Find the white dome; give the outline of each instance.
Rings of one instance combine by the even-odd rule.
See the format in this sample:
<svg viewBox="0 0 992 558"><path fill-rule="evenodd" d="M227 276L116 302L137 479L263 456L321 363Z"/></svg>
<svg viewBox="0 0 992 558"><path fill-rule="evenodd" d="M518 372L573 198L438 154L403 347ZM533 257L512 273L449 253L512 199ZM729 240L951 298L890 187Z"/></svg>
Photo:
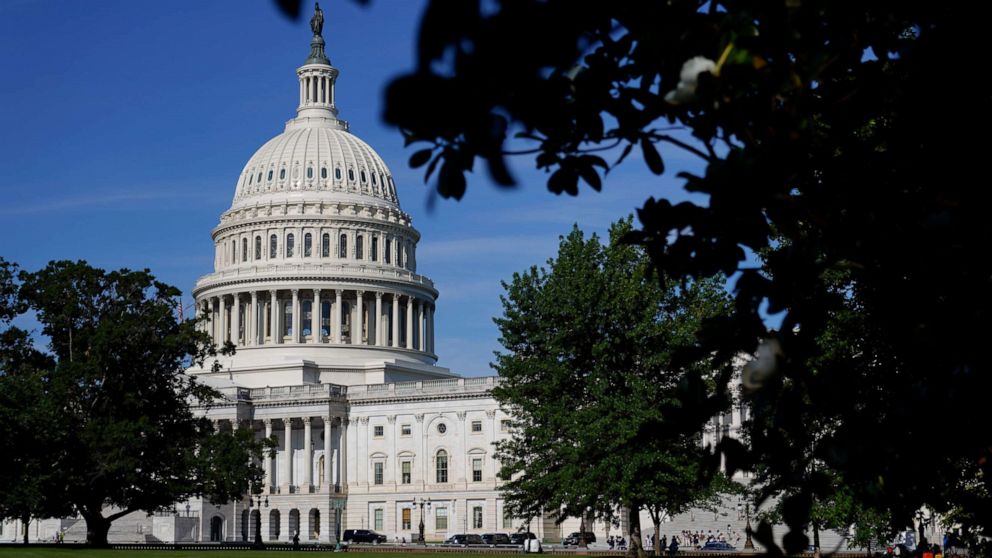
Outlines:
<svg viewBox="0 0 992 558"><path fill-rule="evenodd" d="M268 141L251 157L241 173L234 197L232 208L291 199L322 201L337 201L386 206L399 209L399 203L390 171L380 156L366 143L346 130L346 124L334 118L298 118L288 122L285 132Z"/></svg>

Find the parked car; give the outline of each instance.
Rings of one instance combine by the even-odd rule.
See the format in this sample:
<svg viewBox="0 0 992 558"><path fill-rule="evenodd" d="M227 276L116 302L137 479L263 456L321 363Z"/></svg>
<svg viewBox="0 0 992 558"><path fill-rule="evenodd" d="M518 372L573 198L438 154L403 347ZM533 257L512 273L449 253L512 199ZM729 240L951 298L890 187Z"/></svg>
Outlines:
<svg viewBox="0 0 992 558"><path fill-rule="evenodd" d="M444 544L451 545L467 546L472 545L484 545L483 538L475 534L455 534L448 538Z"/></svg>
<svg viewBox="0 0 992 558"><path fill-rule="evenodd" d="M510 535L510 544L517 545L523 545L525 540L533 540L537 539L536 535L531 532L517 532Z"/></svg>
<svg viewBox="0 0 992 558"><path fill-rule="evenodd" d="M344 531L342 539L344 542L359 543L370 543L375 544L386 543L387 537L374 531L366 529L348 529Z"/></svg>
<svg viewBox="0 0 992 558"><path fill-rule="evenodd" d="M585 544L596 542L596 537L594 533L588 531L583 533L577 532L572 533L563 539L562 545L569 546L577 546L580 541L580 537L585 540Z"/></svg>
<svg viewBox="0 0 992 558"><path fill-rule="evenodd" d="M721 541L709 541L702 547L701 551L735 551L736 549L734 546L727 542Z"/></svg>
<svg viewBox="0 0 992 558"><path fill-rule="evenodd" d="M511 541L510 536L504 533L487 533L481 535L483 542L491 546L500 545L510 545Z"/></svg>

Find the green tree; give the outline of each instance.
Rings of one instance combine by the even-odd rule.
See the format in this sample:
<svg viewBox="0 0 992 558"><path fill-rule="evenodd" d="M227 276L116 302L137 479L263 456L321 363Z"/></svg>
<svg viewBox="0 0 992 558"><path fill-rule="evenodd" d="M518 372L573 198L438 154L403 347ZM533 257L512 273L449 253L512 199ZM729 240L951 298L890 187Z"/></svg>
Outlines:
<svg viewBox="0 0 992 558"><path fill-rule="evenodd" d="M242 497L248 487L260 483L263 472L257 463L264 446L243 428L235 432L214 432L210 421L195 414L192 404L209 405L219 394L183 372L192 363L202 363L215 353L209 339L195 321L176 321L178 290L155 280L148 271L102 271L82 262L59 261L35 273L20 273L16 312L33 311L49 341L50 354L28 367L19 353L35 354L23 345L2 347L3 380L19 387L4 394L2 413L22 418L22 422L2 421L6 456L26 466L4 468L11 481L40 488L18 499L15 491L0 493L2 511L8 502L27 501L32 516L65 515L67 507L78 512L87 522L87 542L105 546L112 521L139 509L148 512L169 508L178 500L200 495L218 503ZM22 425L35 427L33 443L28 443ZM5 335L27 337L8 329Z"/></svg>
<svg viewBox="0 0 992 558"><path fill-rule="evenodd" d="M505 351L498 354L494 366L502 380L492 393L514 417L513 437L498 446L507 509L517 517L536 517L548 512L558 518L595 516L610 520L623 513L629 527L630 555L642 555L639 510L649 509L658 525L663 514L675 514L712 497L713 470L701 466L706 453L696 433L686 434L674 429L668 420L681 412L679 372L672 368L672 355L682 347L696 343L695 334L702 319L728 313L729 309L722 278L682 283L662 281L652 274L644 250L619 242L630 229L630 221L622 221L611 227L609 244L604 246L595 235L587 240L577 227L561 240L557 258L548 261L547 267L515 274L511 282L504 284L503 317L496 319ZM708 370L708 362L695 365Z"/></svg>
<svg viewBox="0 0 992 558"><path fill-rule="evenodd" d="M636 149L650 172L661 175L671 149L689 152L706 166L702 174L679 173L687 190L709 197L706 204L649 198L638 213L641 228L628 239L644 246L665 278L702 278L718 271L736 277L733 319L709 322L701 345L679 357L690 361L711 354L724 364L768 337L761 311L782 312L782 329L762 350L771 360L748 370L762 376L748 395L769 428L751 433L751 448L723 448L742 466L752 466L758 455L781 485L797 486L796 503L813 502L809 464L817 460L838 474L867 508L891 510L894 525L905 525L924 504L940 513L954 510L979 535L992 523L992 430L970 428L986 421L984 400L992 385L984 344L992 313L992 259L983 256L992 237L984 189L973 186L975 176L984 176L984 142L971 140L992 124L988 90L968 84L976 69L973 53L983 52L984 16L954 4L804 1L722 1L620 2L432 0L420 24L416 69L388 84L384 117L421 146L409 162L424 167L440 195L460 199L478 162L498 184L515 184L505 158L525 156L549 173L548 189L577 195L581 182L599 191L605 174ZM861 323L839 340L858 350L829 352L822 342L835 316L853 308ZM807 444L805 416L822 416L831 426L812 444ZM686 414L685 432L697 431L708 416ZM750 264L749 253L768 251L761 270ZM809 507L797 506L796 525L809 518ZM801 550L805 538L791 537L787 551ZM720 378L712 396L723 398ZM615 164L600 157L617 154ZM842 285L831 275L843 271Z"/></svg>

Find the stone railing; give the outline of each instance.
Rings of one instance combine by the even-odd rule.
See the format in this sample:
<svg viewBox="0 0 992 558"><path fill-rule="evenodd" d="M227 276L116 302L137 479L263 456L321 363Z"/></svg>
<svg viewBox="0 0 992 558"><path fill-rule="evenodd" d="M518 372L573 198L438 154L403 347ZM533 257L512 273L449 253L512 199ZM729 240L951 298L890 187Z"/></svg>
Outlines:
<svg viewBox="0 0 992 558"><path fill-rule="evenodd" d="M401 382L381 384L358 385L349 387L347 394L349 400L377 399L385 397L401 396L405 397L423 395L471 393L485 393L499 383L499 378L494 376L486 377L438 379L432 380Z"/></svg>
<svg viewBox="0 0 992 558"><path fill-rule="evenodd" d="M332 384L308 384L295 386L281 386L250 389L250 399L254 401L277 400L292 400L322 398L344 399L348 392L348 387Z"/></svg>
<svg viewBox="0 0 992 558"><path fill-rule="evenodd" d="M215 283L232 279L281 277L304 274L327 275L346 278L396 280L418 284L434 289L433 281L428 277L403 269L366 263L306 263L279 263L255 265L240 265L223 269L201 277L196 284L196 290L208 287Z"/></svg>

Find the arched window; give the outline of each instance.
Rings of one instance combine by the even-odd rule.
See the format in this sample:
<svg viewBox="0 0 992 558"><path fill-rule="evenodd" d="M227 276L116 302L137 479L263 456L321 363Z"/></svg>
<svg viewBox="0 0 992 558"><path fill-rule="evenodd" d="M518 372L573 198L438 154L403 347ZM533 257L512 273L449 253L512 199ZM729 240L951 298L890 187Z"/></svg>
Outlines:
<svg viewBox="0 0 992 558"><path fill-rule="evenodd" d="M249 180L248 185L251 185L253 181L253 175L249 175Z"/></svg>
<svg viewBox="0 0 992 558"><path fill-rule="evenodd" d="M257 176L257 181L259 182L263 181L262 180L263 173L260 171Z"/></svg>
<svg viewBox="0 0 992 558"><path fill-rule="evenodd" d="M310 233L306 233L304 237L304 257L312 257L312 236Z"/></svg>
<svg viewBox="0 0 992 558"><path fill-rule="evenodd" d="M286 239L286 257L290 258L294 256L295 238L293 233L288 233Z"/></svg>
<svg viewBox="0 0 992 558"><path fill-rule="evenodd" d="M269 259L273 259L277 257L277 237L274 233L270 236Z"/></svg>
<svg viewBox="0 0 992 558"><path fill-rule="evenodd" d="M313 168L308 166L306 174L308 179L313 178Z"/></svg>
<svg viewBox="0 0 992 558"><path fill-rule="evenodd" d="M324 257L329 257L330 245L329 234L325 233L322 235L321 256Z"/></svg>
<svg viewBox="0 0 992 558"><path fill-rule="evenodd" d="M248 246L247 239L245 238L243 239L242 240L242 252L241 261L244 262L248 261Z"/></svg>
<svg viewBox="0 0 992 558"><path fill-rule="evenodd" d="M348 179L350 182L354 182L355 180L354 172L353 169L348 169Z"/></svg>
<svg viewBox="0 0 992 558"><path fill-rule="evenodd" d="M339 258L347 258L347 234L341 234L339 240Z"/></svg>
<svg viewBox="0 0 992 558"><path fill-rule="evenodd" d="M231 262L232 264L237 263L237 244L236 240L232 240L232 249L230 254Z"/></svg>
<svg viewBox="0 0 992 558"><path fill-rule="evenodd" d="M367 182L367 175L365 171L363 170L360 171L361 182L363 183Z"/></svg>
<svg viewBox="0 0 992 558"><path fill-rule="evenodd" d="M271 170L268 171L267 180L270 181L273 179L273 170L269 169Z"/></svg>
<svg viewBox="0 0 992 558"><path fill-rule="evenodd" d="M448 456L446 450L439 450L436 455L436 483L448 483Z"/></svg>
<svg viewBox="0 0 992 558"><path fill-rule="evenodd" d="M254 258L256 261L262 259L262 240L260 236L256 236L255 241Z"/></svg>
<svg viewBox="0 0 992 558"><path fill-rule="evenodd" d="M280 168L279 178L280 180L285 179L286 172L285 168L281 169Z"/></svg>
<svg viewBox="0 0 992 558"><path fill-rule="evenodd" d="M374 173L373 172L371 179L372 177L372 184L375 185L377 184L377 175Z"/></svg>
<svg viewBox="0 0 992 558"><path fill-rule="evenodd" d="M357 235L356 240L356 259L361 260L363 259L363 235Z"/></svg>
<svg viewBox="0 0 992 558"><path fill-rule="evenodd" d="M337 180L341 180L341 172L340 168L335 168L335 179Z"/></svg>
<svg viewBox="0 0 992 558"><path fill-rule="evenodd" d="M391 239L387 238L384 244L384 261L387 265L391 263Z"/></svg>
<svg viewBox="0 0 992 558"><path fill-rule="evenodd" d="M378 261L378 238L374 236L371 239L370 252L370 256L372 261Z"/></svg>
<svg viewBox="0 0 992 558"><path fill-rule="evenodd" d="M321 177L322 179L326 179L328 175L327 173L327 169L326 167L322 167L321 170Z"/></svg>

